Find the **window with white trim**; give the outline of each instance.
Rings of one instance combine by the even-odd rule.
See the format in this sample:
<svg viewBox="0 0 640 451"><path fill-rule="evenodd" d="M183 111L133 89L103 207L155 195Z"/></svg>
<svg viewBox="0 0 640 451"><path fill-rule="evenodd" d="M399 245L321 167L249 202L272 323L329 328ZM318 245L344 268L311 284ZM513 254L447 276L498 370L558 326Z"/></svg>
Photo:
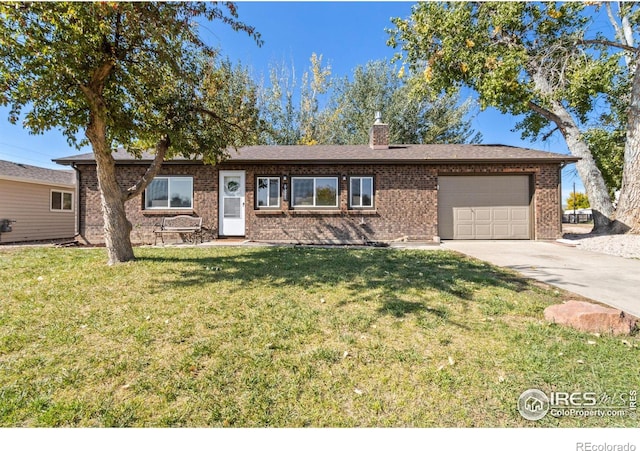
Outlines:
<svg viewBox="0 0 640 451"><path fill-rule="evenodd" d="M326 208L332 207L337 209L339 200L338 193L338 177L291 177L292 191L291 198L293 207Z"/></svg>
<svg viewBox="0 0 640 451"><path fill-rule="evenodd" d="M73 192L51 190L50 207L50 211L73 211Z"/></svg>
<svg viewBox="0 0 640 451"><path fill-rule="evenodd" d="M160 176L162 177L155 177L145 190L145 209L193 209L193 177L185 177Z"/></svg>
<svg viewBox="0 0 640 451"><path fill-rule="evenodd" d="M349 204L351 208L373 208L374 189L373 186L373 177L350 177L350 181Z"/></svg>
<svg viewBox="0 0 640 451"><path fill-rule="evenodd" d="M256 198L256 208L280 208L280 177L257 177L257 181L256 185L257 189Z"/></svg>

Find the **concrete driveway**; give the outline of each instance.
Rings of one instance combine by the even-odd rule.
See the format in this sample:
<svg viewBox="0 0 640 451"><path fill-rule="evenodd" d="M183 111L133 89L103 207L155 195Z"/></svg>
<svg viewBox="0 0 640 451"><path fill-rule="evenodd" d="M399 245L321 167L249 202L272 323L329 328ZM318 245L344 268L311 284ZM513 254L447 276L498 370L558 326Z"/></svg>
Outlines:
<svg viewBox="0 0 640 451"><path fill-rule="evenodd" d="M640 318L640 260L612 256L587 251L553 242L531 241L444 241L441 247L459 252L496 265L514 270L525 276L566 290L622 310Z"/></svg>

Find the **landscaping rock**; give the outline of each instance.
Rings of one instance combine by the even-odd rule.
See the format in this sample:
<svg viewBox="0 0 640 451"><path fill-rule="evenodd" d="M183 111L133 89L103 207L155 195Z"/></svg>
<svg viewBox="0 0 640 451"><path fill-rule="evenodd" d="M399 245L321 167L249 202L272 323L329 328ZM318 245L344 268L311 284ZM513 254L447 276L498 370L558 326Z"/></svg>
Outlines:
<svg viewBox="0 0 640 451"><path fill-rule="evenodd" d="M582 331L596 333L610 333L616 335L628 335L636 331L638 324L638 320L620 310L586 302L572 300L563 304L553 305L544 310L544 315L545 319L552 322L569 326Z"/></svg>

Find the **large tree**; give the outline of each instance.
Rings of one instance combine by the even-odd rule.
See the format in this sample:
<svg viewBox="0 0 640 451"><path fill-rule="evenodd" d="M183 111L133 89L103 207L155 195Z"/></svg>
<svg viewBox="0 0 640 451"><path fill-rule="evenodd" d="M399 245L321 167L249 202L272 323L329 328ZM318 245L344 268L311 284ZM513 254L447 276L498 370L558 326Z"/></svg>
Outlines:
<svg viewBox="0 0 640 451"><path fill-rule="evenodd" d="M615 42L609 41L601 37L593 42L610 47L619 47L624 51L623 56L629 76L618 90L618 95L614 94L613 109L617 114L613 117L627 117L627 121L620 121L626 125L624 144L623 167L620 194L613 225L613 231L618 232L630 231L634 233L640 233L640 68L640 47L635 45L640 24L640 9L637 3L627 3L617 2L617 8L615 12L610 3L605 3L608 15L615 31ZM611 133L614 139L607 141L611 145L620 144L620 128L615 128ZM620 145L613 149L612 155L619 156ZM625 87L631 85L630 92L626 91Z"/></svg>
<svg viewBox="0 0 640 451"><path fill-rule="evenodd" d="M411 77L409 73L399 74L397 68L387 60L371 61L354 69L352 77L331 77L330 65L322 65L322 58L312 54L310 67L302 74L300 83L295 77L295 67L288 70L282 66L272 66L268 86L262 86L260 109L267 126L261 137L262 143L283 145L300 144L366 144L369 138L368 134L377 111L381 112L384 120L390 124L391 143L409 143L478 142L482 135L473 131L468 117L472 107L470 100L459 105L457 93L448 94L432 99L417 98L411 95Z"/></svg>
<svg viewBox="0 0 640 451"><path fill-rule="evenodd" d="M130 239L131 225L125 215L125 202L140 194L159 170L164 159L180 154L187 156L203 155L205 162L214 162L224 158L226 150L250 142L256 125L255 94L240 84L229 83L230 75L235 74L242 78L242 71L236 72L226 63L213 63L215 51L198 36L198 21L218 22L250 35L260 44L260 35L251 27L239 21L235 5L231 3L97 2L0 3L0 104L11 106L10 120L15 123L24 117L23 125L35 134L58 126L73 145L90 144L95 156L105 228L105 238L110 265L135 259ZM142 178L131 187L118 184L112 150L118 143L133 153L139 153L140 146L153 145L155 159Z"/></svg>
<svg viewBox="0 0 640 451"><path fill-rule="evenodd" d="M629 106L631 98L631 87L636 64L635 53L635 45L640 11L637 3L625 2L602 2L593 5L600 14L605 12L612 29L612 37L596 36L596 39L585 40L579 45L592 45L596 43L617 52L621 55L620 62L624 70L607 93L603 93L600 103L604 103L609 108L599 108L593 116L593 120L584 136L602 173L612 198L616 196L622 188L627 130L629 123ZM623 208L616 208L616 217L623 215ZM624 229L623 223L619 220L613 226ZM627 171L632 170L633 164L626 164ZM629 198L629 189L627 189L625 197ZM627 160L631 159L628 153Z"/></svg>
<svg viewBox="0 0 640 451"><path fill-rule="evenodd" d="M297 94L296 87L296 78L291 74L296 72L293 67L290 71L285 64L270 66L268 83L263 79L260 85L259 104L260 114L264 121L266 126L262 131L260 137L260 143L270 145L294 145L299 143L301 134L299 124L299 112L294 99Z"/></svg>
<svg viewBox="0 0 640 451"><path fill-rule="evenodd" d="M584 3L483 2L434 3L428 2L414 6L411 17L394 19L395 29L390 31L389 45L401 47L403 57L413 70L422 72L424 90L445 91L464 85L478 92L482 107L493 106L502 112L523 116L519 128L527 138L548 137L557 130L562 134L572 155L580 158L577 167L593 209L596 229L609 229L614 210L608 188L585 135L595 106L614 91L617 83L624 78L624 68L620 63L620 53L612 51L613 46L600 36L585 40L585 32L591 19L584 9L595 6Z"/></svg>
<svg viewBox="0 0 640 451"><path fill-rule="evenodd" d="M260 92L260 112L265 124L260 139L263 144L294 145L298 144L311 145L318 144L326 134L327 128L321 99L331 87L331 66L322 63L323 56L313 53L310 58L310 67L302 73L300 82L296 77L296 68L292 65L289 69L285 64L271 65L268 86L263 80Z"/></svg>
<svg viewBox="0 0 640 451"><path fill-rule="evenodd" d="M482 135L473 131L468 116L473 105L470 100L459 105L457 93L446 93L433 99L421 98L412 95L412 76L405 71L399 72L395 66L385 59L369 62L354 69L352 79L346 78L333 81L331 100L324 114L325 121L329 122L327 141L336 144L367 144L369 131L376 112L380 112L384 121L390 124L390 142L399 144L450 143L479 142Z"/></svg>

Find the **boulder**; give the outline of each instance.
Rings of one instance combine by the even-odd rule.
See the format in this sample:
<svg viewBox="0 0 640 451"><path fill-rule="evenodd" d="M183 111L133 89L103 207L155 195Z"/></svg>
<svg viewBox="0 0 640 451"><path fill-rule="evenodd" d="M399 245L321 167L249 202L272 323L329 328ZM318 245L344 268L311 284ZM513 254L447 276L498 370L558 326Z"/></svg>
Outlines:
<svg viewBox="0 0 640 451"><path fill-rule="evenodd" d="M628 335L634 332L638 326L638 320L620 310L586 302L572 300L562 304L553 305L545 309L544 314L545 319L551 322L569 326L582 331L594 333L610 333L614 335Z"/></svg>

